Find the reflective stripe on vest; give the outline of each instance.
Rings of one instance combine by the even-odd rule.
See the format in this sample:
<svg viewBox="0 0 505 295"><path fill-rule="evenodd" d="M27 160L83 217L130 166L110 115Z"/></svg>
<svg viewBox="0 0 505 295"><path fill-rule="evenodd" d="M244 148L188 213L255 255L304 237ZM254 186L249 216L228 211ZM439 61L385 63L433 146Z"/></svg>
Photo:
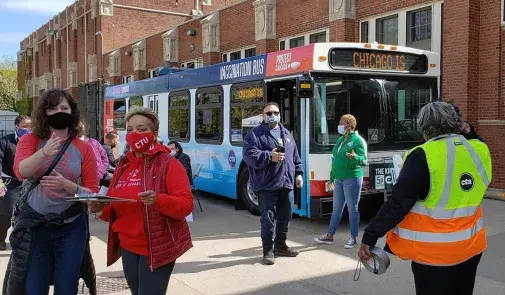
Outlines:
<svg viewBox="0 0 505 295"><path fill-rule="evenodd" d="M471 143L461 136L455 135L438 137L435 144L429 142L419 147L425 151L427 162L429 166L431 187L427 197L424 201L418 201L401 223L387 234L387 242L393 252L399 257L430 265L441 265L445 266L458 264L484 251L486 247L486 240L480 205L484 194L491 180L491 164L489 151L486 145L480 142ZM462 180L465 173L470 175L472 187L466 190ZM414 149L407 153L406 158Z"/></svg>

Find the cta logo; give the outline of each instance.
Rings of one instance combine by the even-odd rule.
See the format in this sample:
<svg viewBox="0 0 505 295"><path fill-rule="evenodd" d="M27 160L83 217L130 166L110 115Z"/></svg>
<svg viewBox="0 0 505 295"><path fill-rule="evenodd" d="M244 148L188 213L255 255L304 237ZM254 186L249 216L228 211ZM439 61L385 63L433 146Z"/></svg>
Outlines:
<svg viewBox="0 0 505 295"><path fill-rule="evenodd" d="M236 155L234 151L232 150L231 149L228 155L228 162L230 166L232 169L235 168L237 159L236 160Z"/></svg>
<svg viewBox="0 0 505 295"><path fill-rule="evenodd" d="M463 173L460 177L460 186L462 190L466 192L472 190L474 186L474 179L472 175L468 173Z"/></svg>

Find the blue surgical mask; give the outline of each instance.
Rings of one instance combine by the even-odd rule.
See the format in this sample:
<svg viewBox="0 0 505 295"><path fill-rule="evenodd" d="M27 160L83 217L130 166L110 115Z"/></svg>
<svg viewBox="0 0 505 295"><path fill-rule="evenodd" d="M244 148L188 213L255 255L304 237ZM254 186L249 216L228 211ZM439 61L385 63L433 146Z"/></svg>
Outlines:
<svg viewBox="0 0 505 295"><path fill-rule="evenodd" d="M338 125L338 129L337 130L339 134L344 135L345 133L345 127L342 125Z"/></svg>
<svg viewBox="0 0 505 295"><path fill-rule="evenodd" d="M32 133L31 132L31 130L30 129L18 128L17 131L17 136L20 138L26 134Z"/></svg>
<svg viewBox="0 0 505 295"><path fill-rule="evenodd" d="M267 116L265 118L265 123L272 125L276 124L280 122L280 115L275 115L271 114L273 115Z"/></svg>

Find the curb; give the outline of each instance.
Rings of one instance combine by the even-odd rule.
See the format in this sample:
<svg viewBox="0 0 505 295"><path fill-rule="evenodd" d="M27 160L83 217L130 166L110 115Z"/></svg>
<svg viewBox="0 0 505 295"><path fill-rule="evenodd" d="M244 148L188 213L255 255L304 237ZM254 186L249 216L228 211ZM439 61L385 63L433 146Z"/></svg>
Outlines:
<svg viewBox="0 0 505 295"><path fill-rule="evenodd" d="M485 197L489 199L499 200L501 201L505 201L505 190L491 189L489 189Z"/></svg>

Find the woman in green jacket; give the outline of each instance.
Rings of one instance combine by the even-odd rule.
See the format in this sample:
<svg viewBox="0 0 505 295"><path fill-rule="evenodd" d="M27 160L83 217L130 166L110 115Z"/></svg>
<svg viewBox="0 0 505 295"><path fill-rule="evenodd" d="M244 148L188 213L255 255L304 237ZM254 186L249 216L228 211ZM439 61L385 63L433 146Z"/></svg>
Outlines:
<svg viewBox="0 0 505 295"><path fill-rule="evenodd" d="M335 232L341 220L345 202L347 204L349 215L350 229L351 235L344 247L351 250L357 243L357 239L360 219L358 208L363 180L363 173L362 166L366 165L367 153L367 145L364 139L358 133L355 129L357 122L354 116L349 114L342 116L338 127L338 131L341 135L337 141L333 149L332 168L330 175L330 184L333 188L333 210L328 231L325 235L314 239L317 243L324 244L333 244Z"/></svg>

